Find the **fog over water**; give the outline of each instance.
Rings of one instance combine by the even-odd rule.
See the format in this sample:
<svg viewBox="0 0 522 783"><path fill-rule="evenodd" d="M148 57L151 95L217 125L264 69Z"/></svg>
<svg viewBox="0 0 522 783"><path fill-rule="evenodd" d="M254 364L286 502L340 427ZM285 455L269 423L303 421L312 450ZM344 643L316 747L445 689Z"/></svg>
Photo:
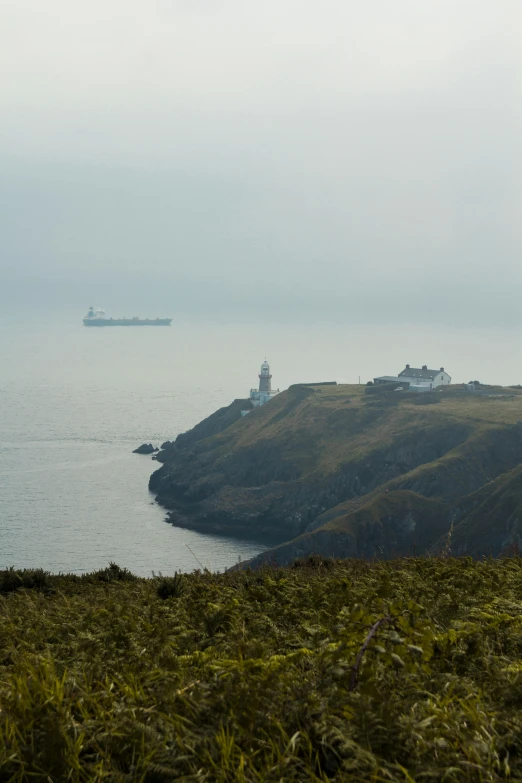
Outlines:
<svg viewBox="0 0 522 783"><path fill-rule="evenodd" d="M103 566L111 558L142 573L197 566L187 543L208 567L223 567L258 550L260 545L203 538L165 526L145 487L153 463L129 453L140 441L171 438L255 385L259 363L268 356L277 386L317 379L351 383L398 372L406 363L446 368L455 380L509 384L522 382L520 303L522 296L522 6L518 0L440 0L435 4L410 0L283 0L252 4L237 0L94 0L82 5L61 0L4 2L0 26L0 563L80 570ZM90 304L104 307L111 316L174 317L171 329L87 330L80 321Z"/></svg>
<svg viewBox="0 0 522 783"><path fill-rule="evenodd" d="M22 302L99 303L121 312L155 303L189 315L307 317L312 309L327 318L349 315L365 323L421 321L489 327L491 322L516 326L522 287L522 51L519 45L522 11L520 0L440 0L435 4L410 0L325 0L269 0L255 5L238 0L110 0L93 0L84 6L62 0L21 0L3 5L0 35L0 296L4 307Z"/></svg>

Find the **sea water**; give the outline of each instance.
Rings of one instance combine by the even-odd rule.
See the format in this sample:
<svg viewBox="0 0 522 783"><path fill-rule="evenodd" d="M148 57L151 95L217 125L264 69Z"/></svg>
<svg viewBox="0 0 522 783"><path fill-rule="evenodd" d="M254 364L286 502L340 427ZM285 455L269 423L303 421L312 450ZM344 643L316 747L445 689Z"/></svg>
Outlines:
<svg viewBox="0 0 522 783"><path fill-rule="evenodd" d="M148 491L149 474L160 466L149 457L133 454L132 450L145 441L158 445L185 430L233 399L241 389L226 387L226 378L195 371L197 357L191 356L189 344L180 345L180 334L168 327L87 329L79 323L49 322L15 327L3 325L0 355L2 374L0 381L0 567L41 568L55 572L87 572L115 562L139 575L166 574L198 568L221 570L264 550L263 543L214 535L205 535L166 524L165 513Z"/></svg>
<svg viewBox="0 0 522 783"><path fill-rule="evenodd" d="M471 380L504 384L522 381L521 343L517 330L468 330L430 325L375 325L303 323L219 323L174 319L171 327L120 327L97 329L83 327L80 313L52 313L12 318L0 313L0 567L40 567L55 572L83 572L105 567L111 560L141 575L207 568L218 571L260 553L266 545L254 539L242 540L178 529L165 522L165 513L148 491L148 478L158 465L148 457L131 454L144 441L158 445L186 430L237 397L247 397L266 354L270 362L274 387L286 388L290 383L331 380L346 383L364 382L377 375L398 373L406 364L444 366L456 382Z"/></svg>

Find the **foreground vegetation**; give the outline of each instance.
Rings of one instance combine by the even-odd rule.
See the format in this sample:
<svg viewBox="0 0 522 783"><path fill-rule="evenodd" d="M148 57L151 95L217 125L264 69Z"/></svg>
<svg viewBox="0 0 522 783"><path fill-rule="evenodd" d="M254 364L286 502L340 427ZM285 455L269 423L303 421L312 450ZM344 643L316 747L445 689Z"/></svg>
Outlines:
<svg viewBox="0 0 522 783"><path fill-rule="evenodd" d="M116 566L84 577L51 576L39 571L0 571L0 781L243 781L479 781L522 780L522 558L498 560L412 558L376 563L311 559L286 568L139 579Z"/></svg>

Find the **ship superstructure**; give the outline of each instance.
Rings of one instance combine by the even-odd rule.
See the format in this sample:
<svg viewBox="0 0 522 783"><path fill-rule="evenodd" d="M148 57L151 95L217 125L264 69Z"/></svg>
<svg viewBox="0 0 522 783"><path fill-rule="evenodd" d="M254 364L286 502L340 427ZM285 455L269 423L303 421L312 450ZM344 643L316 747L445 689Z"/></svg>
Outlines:
<svg viewBox="0 0 522 783"><path fill-rule="evenodd" d="M136 316L129 318L107 318L104 310L100 308L91 306L83 320L83 325L96 327L109 326L170 326L172 319L168 318L142 319Z"/></svg>

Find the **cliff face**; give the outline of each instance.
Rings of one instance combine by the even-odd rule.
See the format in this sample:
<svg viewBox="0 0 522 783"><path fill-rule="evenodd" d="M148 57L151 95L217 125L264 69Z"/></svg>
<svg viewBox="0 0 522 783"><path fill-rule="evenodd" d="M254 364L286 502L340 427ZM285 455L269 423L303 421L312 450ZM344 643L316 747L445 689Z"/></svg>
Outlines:
<svg viewBox="0 0 522 783"><path fill-rule="evenodd" d="M236 401L164 447L157 458L164 465L151 476L150 488L168 510L171 523L200 530L274 539L284 543L257 559L283 562L305 553L389 557L406 553L432 551L444 543L452 524L452 547L474 554L496 554L518 538L518 484L522 478L522 393L516 392L500 396L473 396L453 387L429 396L439 404L420 403L414 394L394 393L366 395L360 386L293 387L242 419L240 411L248 406L248 401Z"/></svg>

